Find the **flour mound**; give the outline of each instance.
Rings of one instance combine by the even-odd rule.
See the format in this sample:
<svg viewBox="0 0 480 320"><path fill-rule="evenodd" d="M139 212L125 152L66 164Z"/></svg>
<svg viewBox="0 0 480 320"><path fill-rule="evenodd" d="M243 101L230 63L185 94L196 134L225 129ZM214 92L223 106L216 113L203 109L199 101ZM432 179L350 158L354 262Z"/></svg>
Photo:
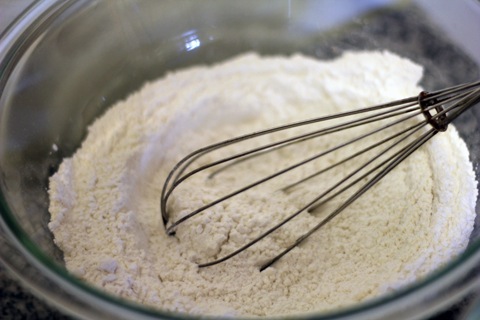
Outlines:
<svg viewBox="0 0 480 320"><path fill-rule="evenodd" d="M267 229L276 221L295 211L327 185L345 173L341 170L333 171L328 178L313 180L284 195L278 191L289 177L264 185L254 191L212 208L179 226L175 238L165 234L159 210L159 201L164 179L174 163L193 150L222 139L272 126L381 103L418 94L422 68L410 61L388 52L348 52L331 61L320 61L300 55L289 57L260 57L255 54L246 54L212 66L199 66L172 73L145 86L111 108L89 128L88 136L72 158L65 159L50 180L50 227L56 243L63 252L68 270L88 282L118 296L166 310L206 315L243 316L265 316L294 314L329 310L357 303L398 289L423 277L463 251L473 228L477 188L467 149L453 126L433 138L345 211L270 268L259 273L258 266L279 252L324 217L323 213L301 215L287 227L228 261L215 266L199 269L196 264L225 255ZM336 139L295 145L293 151L279 151L251 165L240 165L210 181L194 178L174 193L170 204L173 220L245 182L252 182L252 176L274 169L283 161L332 146ZM342 133L337 140L343 141L354 134ZM332 163L340 159L341 153L328 158Z"/></svg>

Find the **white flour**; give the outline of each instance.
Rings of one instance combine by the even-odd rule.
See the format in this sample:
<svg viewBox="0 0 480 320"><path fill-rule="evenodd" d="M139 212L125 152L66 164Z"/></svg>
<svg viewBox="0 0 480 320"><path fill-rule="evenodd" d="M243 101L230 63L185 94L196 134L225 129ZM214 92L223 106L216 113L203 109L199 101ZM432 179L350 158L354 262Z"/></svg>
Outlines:
<svg viewBox="0 0 480 320"><path fill-rule="evenodd" d="M288 195L279 195L275 184L261 187L247 196L236 198L186 222L178 228L176 237L166 237L159 212L159 200L163 179L174 162L194 149L229 136L292 121L379 103L418 94L422 68L388 52L347 53L333 61L323 62L300 56L261 58L251 53L211 67L197 67L173 73L144 87L113 107L90 127L88 136L74 156L63 161L58 171L50 180L50 226L57 244L63 251L67 268L81 278L114 294L163 309L200 314L261 316L310 312L341 307L389 292L418 279L460 253L466 247L475 217L476 184L466 147L452 126L415 153L347 210L272 267L260 273L257 266L279 251L323 216L303 214L285 230L275 234L225 263L198 270L196 262L204 262L230 252L269 227L274 220L292 212L320 190L330 179L311 182ZM241 167L219 176L216 184L195 178L175 194L173 208L177 214L214 198L239 180L250 181L251 171L262 172L276 166L279 158L277 154L259 162L254 169ZM313 148L323 149L333 141L328 140L322 145L298 146L295 152L285 152L280 156L288 158Z"/></svg>

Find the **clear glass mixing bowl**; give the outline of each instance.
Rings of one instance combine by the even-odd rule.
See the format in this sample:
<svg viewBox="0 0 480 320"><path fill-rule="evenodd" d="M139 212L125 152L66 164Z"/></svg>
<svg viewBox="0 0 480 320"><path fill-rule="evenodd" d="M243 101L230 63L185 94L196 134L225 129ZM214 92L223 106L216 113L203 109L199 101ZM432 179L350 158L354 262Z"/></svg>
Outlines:
<svg viewBox="0 0 480 320"><path fill-rule="evenodd" d="M190 316L150 309L113 297L80 281L65 270L61 253L55 246L47 226L49 220L47 191L49 177L56 169L62 158L72 155L86 134L86 127L109 106L150 80L161 76L168 71L196 64L208 64L248 51L256 51L262 54L289 54L297 52L320 58L331 58L346 50L371 49L388 49L424 65L426 70L423 84L425 88L434 89L479 78L480 50L480 3L474 0L454 1L380 1L333 0L329 1L142 1L46 0L33 3L10 27L0 40L0 257L4 265L35 293L70 314L83 318L147 318L184 319ZM406 319L423 318L472 294L476 290L480 257L479 227L477 223L469 245L464 254L422 281L395 293L346 309L308 316L313 319ZM471 156L478 178L480 171L480 136L479 131L480 107L470 111L455 123L471 150Z"/></svg>

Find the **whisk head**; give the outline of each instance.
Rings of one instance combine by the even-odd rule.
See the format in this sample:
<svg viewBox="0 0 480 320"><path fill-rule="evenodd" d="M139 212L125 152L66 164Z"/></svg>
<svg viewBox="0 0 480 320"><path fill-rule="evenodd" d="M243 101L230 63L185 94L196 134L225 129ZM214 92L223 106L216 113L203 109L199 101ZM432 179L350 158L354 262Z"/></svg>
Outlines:
<svg viewBox="0 0 480 320"><path fill-rule="evenodd" d="M296 170L307 167L315 170L308 173L303 170L299 179L289 178L280 191L284 193L289 193L300 185L340 168L348 163L347 170L336 180L332 181L304 204L237 249L215 260L199 263L199 267L211 266L228 260L275 232L280 232L285 225L304 212L314 212L335 199L342 198L321 220L284 249L261 266L260 271L269 267L337 216L409 156L439 132L445 131L450 123L467 109L480 101L480 80L433 92L422 92L416 96L374 106L307 120L259 131L230 139L201 148L191 153L178 162L169 173L163 187L160 204L162 217L167 234L173 235L179 225L190 219L194 219L209 209L227 202L231 199ZM209 182L221 179L227 170L234 170L236 166L260 164L262 157L267 157L273 153L281 153L302 143L316 139L329 139L328 148L315 151L304 158L276 169L272 173L252 180L230 191L226 191L224 195L205 203L173 220L170 205L173 193L193 177L206 172ZM245 144L245 149L239 152L228 154L228 148L238 144ZM213 152L220 154L219 158L203 164L202 159ZM269 139L267 143L252 142L277 133L282 137L277 139ZM333 163L327 159L331 154L342 152L340 160ZM335 136L340 133L348 138L340 142ZM322 167L310 165L315 162L323 163ZM312 128L307 132L298 132L302 128ZM294 135L285 135L286 131L294 131Z"/></svg>

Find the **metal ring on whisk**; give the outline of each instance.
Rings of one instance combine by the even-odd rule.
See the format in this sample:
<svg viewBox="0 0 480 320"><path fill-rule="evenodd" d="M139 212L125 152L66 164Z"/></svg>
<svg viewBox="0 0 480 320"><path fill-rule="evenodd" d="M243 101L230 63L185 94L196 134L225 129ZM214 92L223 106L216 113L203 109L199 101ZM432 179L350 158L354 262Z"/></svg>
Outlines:
<svg viewBox="0 0 480 320"><path fill-rule="evenodd" d="M429 106L430 107L438 104L438 100L435 98L427 100L428 92L422 90L418 96L418 102L421 108L422 113L427 121L432 127L438 131L442 132L446 131L448 127L448 123L446 114L443 114L435 117L431 115ZM436 105L435 110L439 113L445 110L441 105Z"/></svg>

